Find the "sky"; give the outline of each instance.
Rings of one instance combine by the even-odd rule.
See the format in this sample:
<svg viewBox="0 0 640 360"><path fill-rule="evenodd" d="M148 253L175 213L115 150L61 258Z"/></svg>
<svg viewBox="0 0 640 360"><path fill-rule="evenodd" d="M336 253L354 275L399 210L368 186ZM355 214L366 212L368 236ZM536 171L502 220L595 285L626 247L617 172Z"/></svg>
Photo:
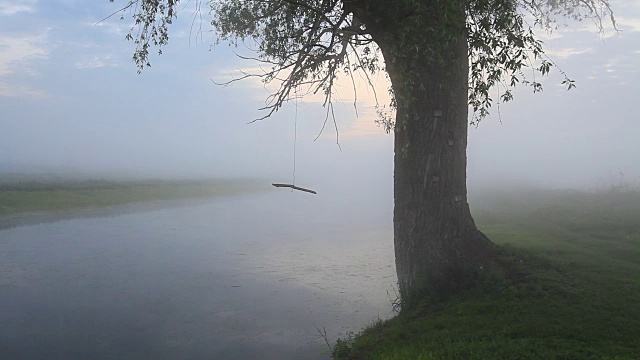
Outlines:
<svg viewBox="0 0 640 360"><path fill-rule="evenodd" d="M269 92L257 81L245 81L226 87L213 84L241 74L239 69L255 69L257 64L235 57L233 48L223 44L212 47L212 37L205 18L202 37L195 36L190 27L192 7L182 6L163 56L152 57L152 66L138 75L131 59L134 44L125 40L131 22L118 16L99 22L123 5L124 1L36 0L0 0L0 172L81 172L95 176L192 177L229 176L258 177L274 182L292 182L295 168L296 184L320 189L358 183L391 191L393 172L393 137L374 124L372 92L359 85L357 115L354 110L353 95L345 83L340 85L336 110L340 148L336 144L336 131L330 122L317 140L326 115L318 98L310 97L288 105L268 120L246 124L263 115L259 110ZM556 72L543 80L545 91L534 95L529 89L516 89L514 101L493 109L491 116L469 130L468 166L470 187L514 182L548 187L605 188L621 181L640 185L640 117L636 106L640 97L640 3L634 0L613 1L619 33L609 27L601 34L590 21L570 22L549 34L540 31L549 56L578 86L570 91L560 84L562 77ZM378 95L387 93L383 74L378 75Z"/></svg>

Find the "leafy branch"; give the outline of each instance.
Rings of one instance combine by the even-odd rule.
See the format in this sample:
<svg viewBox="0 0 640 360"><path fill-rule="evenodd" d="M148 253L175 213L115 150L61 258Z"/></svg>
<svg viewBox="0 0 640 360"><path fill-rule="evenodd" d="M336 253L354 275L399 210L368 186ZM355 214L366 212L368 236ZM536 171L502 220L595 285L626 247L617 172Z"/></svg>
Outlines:
<svg viewBox="0 0 640 360"><path fill-rule="evenodd" d="M257 78L265 84L277 84L274 92L267 97L263 115L252 122L269 118L288 102L300 96L300 89L306 89L302 94L323 94L326 115L320 134L331 117L337 132L337 124L333 108L333 97L338 76L342 73L349 75L355 92L354 72L364 73L367 83L374 91L378 123L388 132L394 128L395 94L394 89L388 89L392 100L388 106L380 106L370 75L383 70L379 62L379 52L370 32L370 28L390 26L406 28L397 40L399 44L411 44L425 61L438 61L438 51L415 37L438 37L445 44L452 34L433 28L425 29L425 34L416 34L414 25L434 15L423 9L421 3L413 0L398 0L392 8L382 1L344 0L250 0L236 1L208 0L217 45L223 41L235 46L250 43L256 45L254 57L238 57L260 62L262 71L258 73L243 73L240 77L221 84L226 85L248 78ZM469 90L469 104L473 110L472 123L477 123L488 115L494 99L491 95L491 89L498 89L497 103L512 101L513 90L518 84L531 87L535 93L543 90L542 84L536 75L547 76L553 67L564 77L561 83L571 90L576 84L544 53L544 44L535 36L534 27L550 31L557 28L557 18L582 19L593 18L601 32L604 28L603 19L608 18L617 31L616 24L609 0L473 0L466 2L466 28L470 67ZM155 46L160 54L169 40L169 27L177 16L178 0L126 0L125 5L109 16L130 14L134 23L126 37L136 45L133 57L139 72L150 65L150 49ZM407 24L386 24L384 18L369 18L370 9L382 6L390 12L400 12ZM192 23L201 12L202 0L191 0L196 3ZM415 79L406 79L407 86L420 86ZM527 14L536 20L531 26L525 20ZM442 16L448 16L444 5ZM525 69L531 69L531 75L527 76Z"/></svg>

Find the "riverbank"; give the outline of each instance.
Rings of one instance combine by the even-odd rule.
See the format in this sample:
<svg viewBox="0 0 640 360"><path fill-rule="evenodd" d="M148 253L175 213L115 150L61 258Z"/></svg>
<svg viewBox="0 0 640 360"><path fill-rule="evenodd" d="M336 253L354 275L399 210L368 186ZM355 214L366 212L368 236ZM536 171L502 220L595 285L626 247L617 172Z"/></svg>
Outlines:
<svg viewBox="0 0 640 360"><path fill-rule="evenodd" d="M361 333L339 341L334 347L334 359L420 359L424 360L447 359L636 359L640 351L640 221L640 192L629 190L595 194L572 191L541 191L488 192L470 201L478 225L493 241L502 246L500 260L513 266L507 277L500 268L488 269L477 287L470 291L453 295L426 297L416 308L404 310L395 318L374 324Z"/></svg>
<svg viewBox="0 0 640 360"><path fill-rule="evenodd" d="M132 203L209 197L230 195L260 191L267 188L254 180L240 179L178 180L120 180L33 178L24 177L18 180L14 178L0 179L0 216L14 215L23 213L40 212L56 212L90 208L98 208Z"/></svg>

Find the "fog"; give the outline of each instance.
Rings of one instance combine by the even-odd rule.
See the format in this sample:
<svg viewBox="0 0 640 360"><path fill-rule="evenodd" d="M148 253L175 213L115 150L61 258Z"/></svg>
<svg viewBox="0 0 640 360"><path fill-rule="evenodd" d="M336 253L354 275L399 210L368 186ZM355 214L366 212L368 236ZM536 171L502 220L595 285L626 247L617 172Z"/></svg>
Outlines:
<svg viewBox="0 0 640 360"><path fill-rule="evenodd" d="M348 79L337 83L334 125L317 95L291 102L268 119L256 122L270 89L255 81L243 81L228 87L212 84L241 74L238 69L256 69L256 63L241 61L226 43L212 48L210 33L192 34L189 1L175 24L169 46L139 76L131 59L134 45L124 40L130 25L118 16L99 22L123 4L99 1L0 0L0 182L27 177L56 178L152 179L255 178L267 191L201 199L171 200L59 212L37 212L0 217L0 324L0 338L9 339L0 351L8 358L115 358L213 358L238 359L327 358L325 345L378 319L391 316L396 281L393 246L393 136L375 125L374 94L356 76L357 105ZM469 129L468 164L469 199L475 218L496 219L525 208L520 217L545 225L562 210L553 203L538 213L534 207L570 191L508 192L498 199L485 189L512 189L519 186L560 189L600 190L623 184L640 185L640 123L636 105L640 89L640 2L633 0L614 2L619 33L609 27L601 34L589 22L566 24L550 34L541 33L549 56L561 70L542 80L546 90L535 95L528 88L516 88L514 102L494 106L489 117ZM597 195L568 205L595 210L581 213L575 229L587 224L608 230L618 226L601 215L612 211L635 227L633 206L619 206L626 193L612 193L610 208L596 209ZM317 191L317 196L270 187L272 183L291 183ZM382 105L388 102L385 76L374 78ZM561 84L563 70L578 86L570 92ZM631 225L616 230L629 240ZM635 253L606 244L630 258ZM557 219L566 220L572 213L563 213Z"/></svg>
<svg viewBox="0 0 640 360"><path fill-rule="evenodd" d="M225 44L210 49L206 33L199 41L189 34L188 8L178 21L170 43L161 57L152 57L152 67L137 75L131 56L134 46L123 39L129 24L116 18L95 24L116 7L106 1L90 5L73 0L56 3L28 1L0 3L0 173L71 173L89 177L152 177L157 178L252 177L271 182L292 182L294 166L296 183L326 194L341 189L353 194L362 193L391 197L393 168L393 137L374 125L371 93L361 89L356 116L348 89L340 89L342 102L336 103L339 146L331 119L317 141L326 114L316 98L288 104L271 118L251 124L246 124L259 116L268 91L251 80L230 87L214 86L210 79L226 79L238 73L237 68L253 68L256 64L239 60ZM544 36L550 57L577 83L577 88L567 92L557 71L544 80L545 92L533 95L529 89L518 88L513 102L492 108L492 115L476 127L470 126L468 160L470 188L513 182L547 187L600 188L620 181L640 183L640 171L636 157L640 152L640 124L635 106L640 80L640 6L632 1L617 2L619 34L609 28L601 35L589 23L570 24ZM384 85L377 93L387 93Z"/></svg>

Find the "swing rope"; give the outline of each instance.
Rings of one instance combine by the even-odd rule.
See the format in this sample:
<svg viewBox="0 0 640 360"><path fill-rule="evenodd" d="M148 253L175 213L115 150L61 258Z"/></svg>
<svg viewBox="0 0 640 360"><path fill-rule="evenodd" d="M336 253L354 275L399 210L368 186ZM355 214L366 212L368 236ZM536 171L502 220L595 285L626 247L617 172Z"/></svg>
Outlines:
<svg viewBox="0 0 640 360"><path fill-rule="evenodd" d="M297 132L298 110L298 93L296 87L295 92L295 108L294 131L293 154L293 165L292 180L292 184L285 184L273 183L272 185L275 187L284 187L291 188L291 191L296 190L307 192L314 194L318 194L314 191L309 189L299 187L295 185L296 175L296 158L297 136Z"/></svg>
<svg viewBox="0 0 640 360"><path fill-rule="evenodd" d="M297 132L298 110L298 95L297 88L293 91L295 91L295 109L294 130L293 155L293 166L292 183L295 187L296 171L296 154L297 136Z"/></svg>

